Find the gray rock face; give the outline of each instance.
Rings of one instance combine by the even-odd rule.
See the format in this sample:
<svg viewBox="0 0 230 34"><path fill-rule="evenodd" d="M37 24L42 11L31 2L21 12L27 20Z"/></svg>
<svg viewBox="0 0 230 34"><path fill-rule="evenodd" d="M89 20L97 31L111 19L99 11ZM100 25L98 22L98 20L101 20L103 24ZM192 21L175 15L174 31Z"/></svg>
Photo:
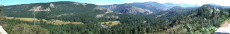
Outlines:
<svg viewBox="0 0 230 34"><path fill-rule="evenodd" d="M28 10L31 11L50 11L50 8L49 7L45 9L42 9L41 6L35 6L37 7L33 7L33 9Z"/></svg>
<svg viewBox="0 0 230 34"><path fill-rule="evenodd" d="M116 12L125 13L138 14L149 14L153 13L153 12L147 9L144 9L133 6L129 4L123 4L119 5L113 5L107 8Z"/></svg>

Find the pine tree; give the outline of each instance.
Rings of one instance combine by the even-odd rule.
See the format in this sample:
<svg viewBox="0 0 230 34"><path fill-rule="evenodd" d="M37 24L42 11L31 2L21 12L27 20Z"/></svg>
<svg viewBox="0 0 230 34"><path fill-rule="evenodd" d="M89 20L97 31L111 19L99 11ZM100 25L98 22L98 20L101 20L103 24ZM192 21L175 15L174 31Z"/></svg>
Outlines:
<svg viewBox="0 0 230 34"><path fill-rule="evenodd" d="M230 17L230 9L227 11L229 12L229 16L227 17Z"/></svg>

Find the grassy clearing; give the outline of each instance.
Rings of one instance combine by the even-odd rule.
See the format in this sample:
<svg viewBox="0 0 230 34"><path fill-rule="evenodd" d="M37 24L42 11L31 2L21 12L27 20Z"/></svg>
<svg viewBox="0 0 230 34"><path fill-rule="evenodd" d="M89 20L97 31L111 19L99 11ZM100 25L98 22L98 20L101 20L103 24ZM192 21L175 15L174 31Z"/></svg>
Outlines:
<svg viewBox="0 0 230 34"><path fill-rule="evenodd" d="M142 22L144 23L148 22L146 21Z"/></svg>
<svg viewBox="0 0 230 34"><path fill-rule="evenodd" d="M43 21L49 24L52 24L52 22L58 25L65 24L71 24L69 23L76 24L85 24L81 22L67 22L59 20L55 20L53 19L49 21L49 20L42 19L42 21ZM18 19L24 21L28 21L33 22L34 18L20 18L8 17L4 17L7 19ZM39 22L41 20L36 19L35 20Z"/></svg>
<svg viewBox="0 0 230 34"><path fill-rule="evenodd" d="M101 22L101 24L106 24L112 26L119 24L121 24L120 21L110 21L106 22Z"/></svg>
<svg viewBox="0 0 230 34"><path fill-rule="evenodd" d="M71 24L69 23L76 24L85 24L81 22L66 22L59 20L50 20L52 21L59 25L64 24Z"/></svg>
<svg viewBox="0 0 230 34"><path fill-rule="evenodd" d="M15 17L4 17L7 19L13 19Z"/></svg>
<svg viewBox="0 0 230 34"><path fill-rule="evenodd" d="M34 18L20 18L8 17L4 17L7 19L19 19L20 20L33 22ZM38 21L40 20L36 19L34 19Z"/></svg>

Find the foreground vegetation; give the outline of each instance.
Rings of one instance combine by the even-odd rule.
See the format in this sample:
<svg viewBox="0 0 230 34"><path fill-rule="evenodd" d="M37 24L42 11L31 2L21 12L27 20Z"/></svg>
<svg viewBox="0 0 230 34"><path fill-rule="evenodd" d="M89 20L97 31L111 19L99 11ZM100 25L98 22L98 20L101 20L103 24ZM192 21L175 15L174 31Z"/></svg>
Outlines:
<svg viewBox="0 0 230 34"><path fill-rule="evenodd" d="M80 18L73 18L73 16L67 16L59 18L56 19L58 19L66 21L77 22L82 22L85 24L63 24L57 25L51 24L47 24L47 22L40 22L35 24L37 25L33 25L33 22L29 21L25 21L17 19L5 19L3 14L1 13L0 12L1 25L3 25L4 29L10 34L16 34L14 33L21 34L60 34L213 34L216 29L229 17L229 11L218 11L212 8L215 8L207 4L208 7L202 7L195 10L187 11L186 11L183 13L172 11L160 12L156 14L145 15L137 14L118 14L119 18L120 19L110 18L95 18L95 15L84 14L74 15ZM215 10L212 12L207 11L209 10L213 10L211 9ZM156 17L157 15L162 15L157 17ZM108 23L111 22L112 24ZM69 19L71 20L66 20ZM113 24L114 23L116 24Z"/></svg>

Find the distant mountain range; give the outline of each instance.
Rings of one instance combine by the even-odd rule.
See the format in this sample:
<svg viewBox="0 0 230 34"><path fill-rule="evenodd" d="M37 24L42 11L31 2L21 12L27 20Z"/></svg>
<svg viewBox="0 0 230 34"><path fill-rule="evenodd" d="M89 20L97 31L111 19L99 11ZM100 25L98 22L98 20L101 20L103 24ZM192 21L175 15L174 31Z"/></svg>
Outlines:
<svg viewBox="0 0 230 34"><path fill-rule="evenodd" d="M136 2L132 3L127 3L121 4L107 5L102 5L96 6L99 7L100 6L100 8L105 7L102 9L107 10L107 8L110 12L113 11L119 13L124 13L139 14L150 14L157 13L163 11L168 11L174 9L178 9L182 8L191 9L200 7L200 5L191 4L179 3L169 3L171 2L165 3L151 2ZM61 1L59 2L51 2L50 5L49 5L45 3L34 3L37 4L44 4L44 6L41 6L43 10L34 10L37 11L50 11L53 9L51 8L56 8L58 10L64 10L65 8L69 8L67 7L60 7L62 6L60 5L54 5L54 3L56 3L65 4L63 6L66 4L62 2L72 2L70 1ZM214 4L210 4L212 5L222 9L226 8L230 8L230 6L222 6ZM80 4L84 5L87 3L78 3L73 2L71 3L77 5ZM7 6L9 7L20 6L18 5L13 5L11 6ZM28 7L23 9L26 10L27 8L31 8L33 7ZM30 5L28 4L21 4L24 5ZM72 9L67 9L69 10L73 10L73 6ZM59 8L54 6L60 6ZM31 10L33 10L32 8ZM15 12L17 12L16 10ZM49 6L51 7L48 7Z"/></svg>
<svg viewBox="0 0 230 34"><path fill-rule="evenodd" d="M143 14L147 15L149 14L153 14L164 11L175 11L180 12L193 10L201 6L198 5L188 4L179 3L181 4L173 3L166 3L150 2L142 2L126 3L122 4L106 5L99 5L99 6L92 4L82 3L67 1L61 1L57 2L43 3L24 4L20 5L5 6L4 12L6 12L4 13L11 17L27 17L22 15L26 15L32 17L33 15L33 11L36 11L38 15L39 14L43 14L44 13L49 15L41 15L43 16L47 16L45 17L49 18L47 17L52 18L54 17L48 17L50 16L59 17L63 16L67 14L80 14L79 12L83 12L82 14L87 14L85 13L84 12L92 12L96 14L92 14L96 17L101 17L105 15L105 14L112 13L122 13L139 14ZM229 6L222 6L214 4L209 4L212 5L218 8L223 9L230 8ZM98 11L100 12L95 12ZM181 11L178 11L179 10Z"/></svg>
<svg viewBox="0 0 230 34"><path fill-rule="evenodd" d="M101 5L99 6L107 8L116 12L127 13L127 12L130 13L135 14L139 13L146 14L157 13L161 11L165 11L173 9L178 9L174 7L177 7L186 8L186 7L191 9L192 8L196 8L202 6L200 5L192 4L178 3L165 3L151 2L135 2L133 3L129 3L121 4L107 5ZM225 8L229 8L230 6L222 6L214 4L210 4L217 7ZM138 7L138 11L137 9ZM134 7L136 8L133 8Z"/></svg>
<svg viewBox="0 0 230 34"><path fill-rule="evenodd" d="M69 22L81 22L85 24L80 26L79 25L69 24L57 26L55 25L49 26L47 26L52 24L45 25L41 24L44 28L49 29L50 32L54 34L63 33L69 33L78 34L76 33L85 34L93 34L91 33L100 34L111 34L115 33L120 34L131 34L135 33L144 34L167 34L178 33L182 34L203 33L211 33L225 21L229 17L229 11L224 11L228 9L228 6L223 6L212 4L206 4L201 6L197 5L187 4L165 3L152 2L134 3L117 4L111 5L100 5L100 6L93 4L82 3L67 1L61 1L59 2L40 3L26 4L18 5L6 6L3 8L3 12L8 16L6 17L26 18L33 18L34 16L40 20L44 19L47 20L59 20ZM113 25L114 24L112 21L119 23L118 25ZM114 26L107 25L107 23L108 23ZM61 27L59 28L52 28L54 27ZM15 24L13 23L8 23L11 24ZM21 21L17 21L15 22L19 22Z"/></svg>

